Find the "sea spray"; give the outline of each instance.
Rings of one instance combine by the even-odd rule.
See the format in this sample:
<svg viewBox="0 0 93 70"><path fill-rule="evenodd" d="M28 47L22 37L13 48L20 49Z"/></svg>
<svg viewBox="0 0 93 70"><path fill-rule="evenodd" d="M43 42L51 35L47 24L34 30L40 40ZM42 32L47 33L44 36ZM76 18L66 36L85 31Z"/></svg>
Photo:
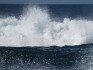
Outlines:
<svg viewBox="0 0 93 70"><path fill-rule="evenodd" d="M0 18L0 46L14 46L18 47L25 46L48 46L55 45L59 46L70 45L77 45L84 44L93 43L93 21L84 19L73 19L73 20L68 18L64 18L64 20L63 21L59 21L59 22L55 20L50 19L52 18L47 10L41 9L40 7L32 6L34 7L30 7L27 11L24 11L22 15L21 14L19 19L14 16L9 16L5 18Z"/></svg>

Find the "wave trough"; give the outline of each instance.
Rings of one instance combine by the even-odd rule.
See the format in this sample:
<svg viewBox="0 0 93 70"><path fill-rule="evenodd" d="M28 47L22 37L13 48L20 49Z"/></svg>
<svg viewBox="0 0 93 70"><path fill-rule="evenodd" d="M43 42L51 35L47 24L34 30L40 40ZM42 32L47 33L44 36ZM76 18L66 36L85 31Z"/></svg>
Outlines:
<svg viewBox="0 0 93 70"><path fill-rule="evenodd" d="M65 20L61 21L52 20L52 18L47 10L42 9L39 7L33 6L35 7L31 7L28 9L25 10L27 11L23 11L23 13L20 17L19 19L14 16L10 16L5 18L0 18L0 46L14 46L18 47L25 46L48 46L55 45L59 46L70 45L77 45L84 44L93 43L93 22L92 20L80 19L73 19L73 20L68 18L64 18L64 19Z"/></svg>

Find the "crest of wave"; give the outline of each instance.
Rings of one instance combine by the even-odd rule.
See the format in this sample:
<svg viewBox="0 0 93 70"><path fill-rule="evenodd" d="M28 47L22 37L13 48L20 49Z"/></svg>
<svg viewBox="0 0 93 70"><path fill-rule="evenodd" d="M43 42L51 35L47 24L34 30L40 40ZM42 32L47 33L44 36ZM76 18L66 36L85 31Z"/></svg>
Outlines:
<svg viewBox="0 0 93 70"><path fill-rule="evenodd" d="M57 21L52 20L50 16L48 11L46 10L44 10L38 7L31 7L25 11L24 12L20 17L18 20L16 17L12 16L13 17L0 18L0 46L17 46L15 47L20 46L46 46L55 45L59 46L70 45L77 45L89 43L93 43L93 21L91 21L83 19L84 20L80 19L79 20L75 19L72 20L68 18L64 18L64 20L59 22Z"/></svg>

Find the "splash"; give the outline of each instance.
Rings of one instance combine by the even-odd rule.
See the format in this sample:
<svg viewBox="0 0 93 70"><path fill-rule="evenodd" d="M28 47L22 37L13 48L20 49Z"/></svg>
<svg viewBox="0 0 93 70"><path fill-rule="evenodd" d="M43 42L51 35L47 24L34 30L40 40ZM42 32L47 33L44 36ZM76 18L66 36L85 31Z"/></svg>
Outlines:
<svg viewBox="0 0 93 70"><path fill-rule="evenodd" d="M5 18L0 18L0 46L14 46L18 47L25 46L48 46L55 45L59 46L70 45L78 45L82 44L93 43L93 21L84 19L78 19L80 20L74 19L72 20L68 18L64 18L64 20L59 22L57 21L52 20L50 15L48 11L40 8L41 7L30 7L28 10L27 8L20 17L19 19L13 16L11 18L10 16Z"/></svg>

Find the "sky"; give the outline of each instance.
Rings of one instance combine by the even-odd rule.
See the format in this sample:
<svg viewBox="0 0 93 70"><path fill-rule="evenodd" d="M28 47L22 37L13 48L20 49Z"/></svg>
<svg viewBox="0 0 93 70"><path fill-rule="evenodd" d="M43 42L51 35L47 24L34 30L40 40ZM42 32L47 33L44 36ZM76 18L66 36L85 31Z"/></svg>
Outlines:
<svg viewBox="0 0 93 70"><path fill-rule="evenodd" d="M93 0L0 0L0 4L93 4Z"/></svg>

